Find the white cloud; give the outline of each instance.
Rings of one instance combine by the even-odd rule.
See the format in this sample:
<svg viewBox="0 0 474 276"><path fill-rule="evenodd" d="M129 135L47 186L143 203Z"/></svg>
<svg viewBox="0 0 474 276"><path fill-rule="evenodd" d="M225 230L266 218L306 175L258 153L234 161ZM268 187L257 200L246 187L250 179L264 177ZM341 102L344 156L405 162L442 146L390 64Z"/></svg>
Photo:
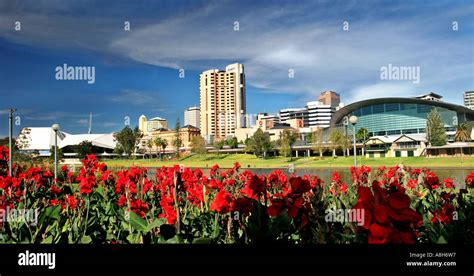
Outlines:
<svg viewBox="0 0 474 276"><path fill-rule="evenodd" d="M410 84L391 82L384 82L362 86L357 87L352 90L347 94L348 98L348 103L374 98L393 97L411 97L416 96L421 93L417 90Z"/></svg>
<svg viewBox="0 0 474 276"><path fill-rule="evenodd" d="M398 94L419 93L432 90L442 94L446 91L460 92L473 88L472 73L474 69L473 38L465 33L449 33L449 23L455 18L468 23L474 9L474 5L446 6L442 13L432 13L416 4L399 4L373 10L370 5L351 2L329 7L315 3L279 6L234 7L230 10L228 3L212 2L204 7L147 22L147 24L133 24L132 31L125 33L117 27L117 19L108 17L91 19L54 14L37 14L25 12L21 17L26 26L20 35L10 31L13 15L0 15L0 36L15 42L52 48L56 47L83 48L120 55L142 63L171 68L183 68L196 71L222 66L230 62L242 62L245 66L248 85L268 90L269 93L298 93L304 98L313 98L322 91L328 89L337 91L345 97L344 101L366 95L384 95L392 92L378 89L398 89ZM402 66L421 66L421 83L417 86L394 84L380 84L379 68L390 63ZM156 98L140 91L125 91L110 100L135 105L156 103ZM350 32L344 32L341 25L345 19L350 22ZM295 79L288 79L288 69L295 69ZM236 19L240 25L240 31L233 31L233 23ZM393 16L379 17L382 8ZM459 102L460 96L447 95L449 99ZM353 18L342 18L338 13L347 15L356 14ZM58 10L65 10L68 6L61 6ZM467 23L463 23L460 28L466 28Z"/></svg>
<svg viewBox="0 0 474 276"><path fill-rule="evenodd" d="M158 93L156 92L141 91L133 90L124 90L117 95L109 98L110 101L113 102L129 104L135 106L139 106L155 104L159 101L158 100L157 96L152 96L154 95L158 95Z"/></svg>

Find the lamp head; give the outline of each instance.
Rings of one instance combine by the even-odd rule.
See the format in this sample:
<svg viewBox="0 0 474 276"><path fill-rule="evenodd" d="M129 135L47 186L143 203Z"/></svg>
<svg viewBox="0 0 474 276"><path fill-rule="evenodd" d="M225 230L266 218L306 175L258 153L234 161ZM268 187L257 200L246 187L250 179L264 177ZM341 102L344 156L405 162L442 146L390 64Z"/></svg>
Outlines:
<svg viewBox="0 0 474 276"><path fill-rule="evenodd" d="M353 125L357 124L358 118L359 117L352 115L354 116L350 116L349 121L349 122Z"/></svg>
<svg viewBox="0 0 474 276"><path fill-rule="evenodd" d="M53 124L51 128L56 132L60 129L60 128L59 124Z"/></svg>

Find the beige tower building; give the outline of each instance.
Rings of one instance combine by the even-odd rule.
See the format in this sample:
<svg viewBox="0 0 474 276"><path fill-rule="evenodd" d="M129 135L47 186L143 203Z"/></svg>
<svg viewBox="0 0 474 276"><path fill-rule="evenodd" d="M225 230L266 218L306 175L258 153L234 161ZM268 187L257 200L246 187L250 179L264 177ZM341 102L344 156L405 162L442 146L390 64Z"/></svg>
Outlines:
<svg viewBox="0 0 474 276"><path fill-rule="evenodd" d="M146 116L142 115L139 118L138 126L139 130L141 130L144 135L148 135L150 132L158 130L164 128L166 129L168 126L167 121L164 119L159 117L155 117L148 120Z"/></svg>
<svg viewBox="0 0 474 276"><path fill-rule="evenodd" d="M244 116L246 112L246 94L244 68L243 64L235 63L227 66L224 72L216 69L204 71L200 75L200 122L201 134L207 140L216 139L218 140L227 138L235 135L235 129L244 127Z"/></svg>
<svg viewBox="0 0 474 276"><path fill-rule="evenodd" d="M319 101L325 105L328 105L332 107L332 108L336 108L340 103L340 96L338 93L331 91L325 91L321 93L318 99Z"/></svg>

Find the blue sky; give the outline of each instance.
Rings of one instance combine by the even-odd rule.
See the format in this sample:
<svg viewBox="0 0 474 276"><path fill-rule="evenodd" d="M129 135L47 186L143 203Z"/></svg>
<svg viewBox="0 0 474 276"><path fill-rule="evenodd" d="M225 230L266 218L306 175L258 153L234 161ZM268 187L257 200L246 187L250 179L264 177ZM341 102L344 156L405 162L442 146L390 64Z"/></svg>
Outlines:
<svg viewBox="0 0 474 276"><path fill-rule="evenodd" d="M45 126L58 122L67 133L83 133L87 131L89 112L93 113L93 133L107 133L121 129L124 125L124 116L130 116L132 126L136 126L139 115L165 117L173 126L177 118L183 119L184 108L199 104L198 76L201 71L213 68L224 68L227 63L240 62L246 66L248 113L275 112L282 108L304 106L306 101L314 100L323 90L332 90L341 94L344 103L369 98L389 96L414 96L431 90L443 95L446 101L462 104L462 91L474 90L474 3L470 1L300 1L262 1L257 4L252 1L62 1L0 1L0 137L7 134L7 116L5 109L11 106L18 108L17 114L21 119L21 126L16 126L16 133L22 127ZM89 84L85 81L63 81L55 79L55 67L65 64L76 66L95 66L95 84ZM388 81L380 79L380 67L389 65L420 67L420 84L409 81ZM130 21L131 31L123 31L124 21ZM21 22L21 31L14 30L16 20ZM343 31L343 21L349 22L349 31ZM179 78L179 68L185 69L185 78ZM458 32L452 29L452 21L458 22ZM294 78L287 77L290 69L294 70ZM239 31L234 30L234 22L239 22Z"/></svg>

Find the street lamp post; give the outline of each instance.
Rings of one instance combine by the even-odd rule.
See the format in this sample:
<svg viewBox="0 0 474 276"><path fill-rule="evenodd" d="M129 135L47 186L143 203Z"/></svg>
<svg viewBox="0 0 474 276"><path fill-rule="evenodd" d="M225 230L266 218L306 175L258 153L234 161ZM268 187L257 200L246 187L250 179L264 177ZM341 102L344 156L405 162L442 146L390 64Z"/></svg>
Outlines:
<svg viewBox="0 0 474 276"><path fill-rule="evenodd" d="M60 128L61 127L57 124L54 124L53 123L52 128L55 133L55 140L54 157L54 178L56 181L57 177L58 166L57 153L57 138L58 132Z"/></svg>
<svg viewBox="0 0 474 276"><path fill-rule="evenodd" d="M12 137L13 135L13 113L18 109L12 108L10 108L9 111L9 174L12 178L13 174L12 173L13 157Z"/></svg>
<svg viewBox="0 0 474 276"><path fill-rule="evenodd" d="M357 167L357 163L356 146L356 141L355 126L358 120L358 117L353 115L353 116L350 117L349 120L353 127L353 140L354 158L354 167Z"/></svg>

